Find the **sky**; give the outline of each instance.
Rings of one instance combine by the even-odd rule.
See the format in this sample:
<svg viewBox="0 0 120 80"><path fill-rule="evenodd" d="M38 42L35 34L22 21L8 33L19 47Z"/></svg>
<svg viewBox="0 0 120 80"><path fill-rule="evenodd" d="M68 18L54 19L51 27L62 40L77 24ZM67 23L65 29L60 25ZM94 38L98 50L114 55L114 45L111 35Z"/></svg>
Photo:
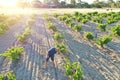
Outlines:
<svg viewBox="0 0 120 80"><path fill-rule="evenodd" d="M90 4L94 1L96 0L83 0L81 1L88 2ZM102 1L109 1L107 0L99 0ZM42 1L43 3L43 0L39 0ZM62 1L63 0L61 0L61 1ZM114 1L115 1L116 0L114 0Z"/></svg>

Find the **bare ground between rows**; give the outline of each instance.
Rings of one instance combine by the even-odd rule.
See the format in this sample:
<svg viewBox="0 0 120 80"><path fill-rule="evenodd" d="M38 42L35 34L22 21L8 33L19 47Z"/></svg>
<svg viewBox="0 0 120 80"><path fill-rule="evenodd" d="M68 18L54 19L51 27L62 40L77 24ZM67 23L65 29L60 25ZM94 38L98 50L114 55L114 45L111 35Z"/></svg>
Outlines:
<svg viewBox="0 0 120 80"><path fill-rule="evenodd" d="M120 62L116 60L117 59L113 57L109 54L111 51L105 49L105 50L100 49L96 47L96 46L92 44L88 41L83 38L83 37L84 36L79 33L74 32L66 27L64 24L58 21L54 18L53 17L53 21L57 24L58 28L58 30L59 30L64 33L65 41L65 42L70 50L71 50L71 54L69 54L69 58L73 61L80 61L81 63L82 68L84 73L85 79L86 80L119 80L120 78L120 69L119 65L120 67Z"/></svg>
<svg viewBox="0 0 120 80"><path fill-rule="evenodd" d="M83 30L84 32L89 31L95 34L94 35L98 34L97 35L98 39L99 38L103 36L104 35L110 35L111 34L109 30L111 29L109 28L116 26L118 23L111 24L106 27L107 32L106 30L105 32L98 29L97 28L97 24L96 23L88 22L84 25L83 26ZM107 44L107 48L113 49L113 51L117 51L114 53L117 53L120 57L120 37L115 37L117 38L114 38L111 42Z"/></svg>
<svg viewBox="0 0 120 80"><path fill-rule="evenodd" d="M0 36L0 53L2 53L8 48L12 46L16 39L17 39L16 34L20 33L22 30L23 32L23 30L25 27L25 23L28 17L27 15L26 17L22 19L17 23L9 27L11 28L3 34L1 35Z"/></svg>
<svg viewBox="0 0 120 80"><path fill-rule="evenodd" d="M77 24L82 25L82 35L84 35L84 32L92 32L95 37L100 38L104 36L105 35L111 35L110 29L115 26L120 24L118 23L120 22L110 24L106 26L106 31L102 31L96 27L99 26L97 25L99 24L91 21L88 21L88 22L84 24L77 22L73 20L73 22L75 22ZM113 48L114 50L112 51L116 50L115 53L116 53L118 53L116 54L120 56L120 37L118 37L114 38L111 42L108 43L106 47L112 50ZM117 51L118 52L116 52L116 51Z"/></svg>
<svg viewBox="0 0 120 80"><path fill-rule="evenodd" d="M4 52L9 48L13 46L17 39L16 36L17 33L19 33L23 31L25 27L25 23L29 16L27 16L22 19L17 23L11 26L9 30L5 32L5 34L0 35L0 53L3 53ZM5 72L10 70L10 66L11 62L8 62L10 61L5 58L1 57L0 58L0 73Z"/></svg>

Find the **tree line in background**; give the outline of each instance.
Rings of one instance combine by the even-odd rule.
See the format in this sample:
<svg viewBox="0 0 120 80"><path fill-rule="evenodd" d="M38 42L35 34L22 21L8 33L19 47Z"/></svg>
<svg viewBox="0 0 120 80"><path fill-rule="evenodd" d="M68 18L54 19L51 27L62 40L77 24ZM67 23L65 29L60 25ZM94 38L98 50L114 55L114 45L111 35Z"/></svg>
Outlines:
<svg viewBox="0 0 120 80"><path fill-rule="evenodd" d="M39 0L32 0L35 1L33 2L38 4L38 2L41 4L53 4L57 6L57 7L64 8L107 8L105 7L110 8L120 8L120 0L115 0L117 1L112 0L108 0L105 2L106 1L94 0L95 1L91 4L87 4L89 3L79 0L71 0L70 3L67 3L67 0L61 0L63 1L57 0L44 0L44 3L39 2ZM33 4L35 5L37 4Z"/></svg>
<svg viewBox="0 0 120 80"><path fill-rule="evenodd" d="M32 2L31 2L28 0L27 0L23 2L21 0L18 2L18 6L25 8L26 7L37 7L38 8L42 6L45 7L42 5L52 5L52 8L54 6L58 8L120 8L120 0L115 0L117 1L112 0L108 0L105 2L106 1L94 0L93 3L90 4L81 0L70 0L70 3L66 2L69 0L44 0L44 2L40 2L40 0L32 0Z"/></svg>
<svg viewBox="0 0 120 80"><path fill-rule="evenodd" d="M88 2L84 2L80 0L71 0L70 4L67 4L66 0L62 1L56 5L61 5L59 7L66 8L70 7L68 8L107 8L105 7L110 8L120 8L120 0L115 0L117 1L111 0L109 0L105 2L106 1L94 0L95 1L91 4L86 3ZM57 1L59 0L55 0L53 1Z"/></svg>

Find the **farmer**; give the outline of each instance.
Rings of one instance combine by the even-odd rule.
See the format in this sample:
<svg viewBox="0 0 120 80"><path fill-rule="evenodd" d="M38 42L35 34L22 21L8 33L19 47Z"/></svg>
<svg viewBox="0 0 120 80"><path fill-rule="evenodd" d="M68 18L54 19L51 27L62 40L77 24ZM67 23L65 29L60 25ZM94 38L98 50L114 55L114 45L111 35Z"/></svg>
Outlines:
<svg viewBox="0 0 120 80"><path fill-rule="evenodd" d="M49 60L50 57L53 65L54 68L55 66L54 60L54 56L58 51L58 49L57 49L53 47L49 49L46 57L46 62L45 67L47 67L47 63Z"/></svg>

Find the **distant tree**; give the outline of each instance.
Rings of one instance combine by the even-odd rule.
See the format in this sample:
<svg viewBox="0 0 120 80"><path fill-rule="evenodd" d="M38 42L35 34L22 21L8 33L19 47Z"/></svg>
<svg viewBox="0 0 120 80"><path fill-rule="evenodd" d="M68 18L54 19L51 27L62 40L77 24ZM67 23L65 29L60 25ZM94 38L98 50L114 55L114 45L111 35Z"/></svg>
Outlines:
<svg viewBox="0 0 120 80"><path fill-rule="evenodd" d="M120 8L120 0L116 0L116 7L119 8Z"/></svg>
<svg viewBox="0 0 120 80"><path fill-rule="evenodd" d="M54 4L58 6L60 6L60 4L58 0L50 0L53 1Z"/></svg>
<svg viewBox="0 0 120 80"><path fill-rule="evenodd" d="M69 8L73 8L75 7L71 4L66 4L66 7Z"/></svg>
<svg viewBox="0 0 120 80"><path fill-rule="evenodd" d="M105 1L100 1L99 4L101 8L103 8L107 7L107 3L103 2Z"/></svg>
<svg viewBox="0 0 120 80"><path fill-rule="evenodd" d="M94 3L99 3L101 1L97 0L94 0L93 4Z"/></svg>
<svg viewBox="0 0 120 80"><path fill-rule="evenodd" d="M82 7L85 8L90 8L91 7L87 2L83 2L85 3L82 3Z"/></svg>
<svg viewBox="0 0 120 80"><path fill-rule="evenodd" d="M111 3L110 7L112 8L116 8L117 7L114 1L113 3Z"/></svg>
<svg viewBox="0 0 120 80"><path fill-rule="evenodd" d="M81 3L77 3L76 6L78 8L82 8L82 4Z"/></svg>
<svg viewBox="0 0 120 80"><path fill-rule="evenodd" d="M101 8L100 3L99 5L100 1L99 0L95 0L92 5L94 6L92 7Z"/></svg>
<svg viewBox="0 0 120 80"><path fill-rule="evenodd" d="M79 9L80 8L82 7L82 1L80 0L78 0L78 4L77 2L76 5Z"/></svg>
<svg viewBox="0 0 120 80"><path fill-rule="evenodd" d="M108 7L113 8L116 6L114 0L108 0L107 3L108 3Z"/></svg>
<svg viewBox="0 0 120 80"><path fill-rule="evenodd" d="M76 0L71 0L71 5L74 7L76 7Z"/></svg>
<svg viewBox="0 0 120 80"><path fill-rule="evenodd" d="M107 4L103 1L96 0L90 5L93 7L100 8L107 7Z"/></svg>
<svg viewBox="0 0 120 80"><path fill-rule="evenodd" d="M113 3L115 1L111 0L108 0L108 3Z"/></svg>
<svg viewBox="0 0 120 80"><path fill-rule="evenodd" d="M65 1L61 1L61 7L65 8L66 6L66 2Z"/></svg>
<svg viewBox="0 0 120 80"><path fill-rule="evenodd" d="M39 0L33 0L32 2L32 6L35 7L41 7L41 3L42 4Z"/></svg>

